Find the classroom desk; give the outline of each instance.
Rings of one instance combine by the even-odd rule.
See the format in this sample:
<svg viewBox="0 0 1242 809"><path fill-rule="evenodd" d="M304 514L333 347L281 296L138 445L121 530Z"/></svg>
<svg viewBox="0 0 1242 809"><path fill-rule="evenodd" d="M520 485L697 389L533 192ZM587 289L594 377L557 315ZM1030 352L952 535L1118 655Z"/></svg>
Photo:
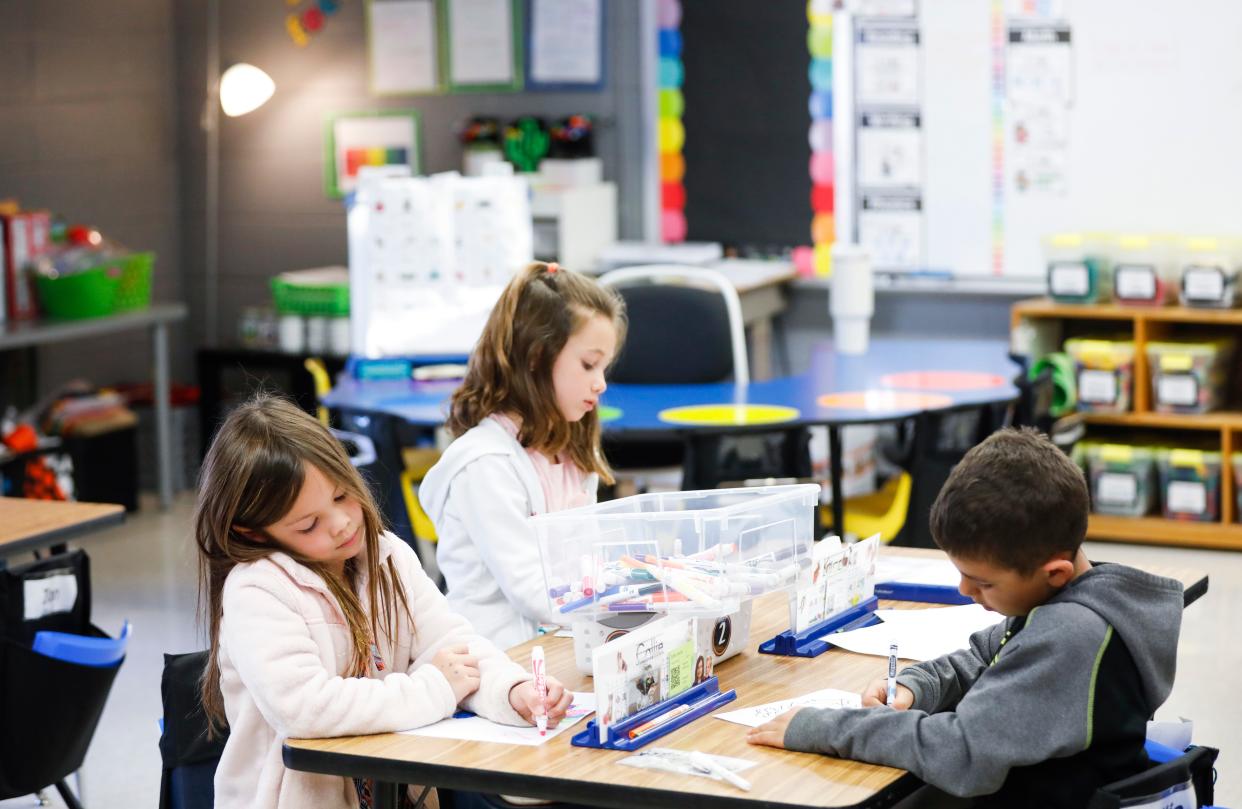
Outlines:
<svg viewBox="0 0 1242 809"><path fill-rule="evenodd" d="M125 515L124 507L116 504L106 504L50 501L0 497L0 557L62 544L76 536L123 522Z"/></svg>
<svg viewBox="0 0 1242 809"><path fill-rule="evenodd" d="M705 796L714 804L741 807L887 807L921 783L900 769L746 744L746 728L707 715L652 743L659 746L744 758L758 764L742 774L754 787L746 793L723 782L616 765L628 753L571 746L570 733L582 731L587 720L539 747L477 743L392 734L313 740L286 740L283 759L290 769L399 783L413 783L614 807L644 806L650 809L683 809ZM757 645L788 627L788 594L776 592L755 600L748 650L716 667L722 689L737 689L737 699L720 710L728 711L793 697L826 687L858 691L885 672L884 660L834 649L812 659L758 654ZM576 670L571 639L546 636L509 649L509 657L528 668L531 648L536 642L544 645L549 672L575 691L591 691L591 679ZM1190 569L1144 566L1146 570L1179 579L1188 592L1207 592L1207 573ZM940 551L888 548L881 553L916 556L944 556ZM934 605L884 601L882 607L927 608Z"/></svg>
<svg viewBox="0 0 1242 809"><path fill-rule="evenodd" d="M162 509L171 507L173 496L171 442L170 379L169 362L168 329L170 324L185 319L188 310L184 303L152 304L149 308L89 319L67 320L6 321L0 324L0 350L47 344L72 340L103 337L117 332L140 328L149 328L151 338L159 496Z"/></svg>
<svg viewBox="0 0 1242 809"><path fill-rule="evenodd" d="M728 383L685 385L610 385L600 404L621 411L615 419L603 421L606 433L637 438L669 433L758 431L797 426L823 425L828 428L830 465L835 527L844 525L840 428L853 424L895 422L935 412L1015 401L1019 393L1011 381L1018 368L1009 358L1006 340L880 339L872 340L867 354L854 356L838 355L827 342L815 347L808 372L739 386ZM343 378L323 401L327 406L356 414L384 414L419 427L436 427L444 421L448 401L457 381L418 382L404 381L364 382ZM660 415L671 408L708 404L772 405L796 409L797 415L787 421L757 425L744 422L689 425L671 423Z"/></svg>

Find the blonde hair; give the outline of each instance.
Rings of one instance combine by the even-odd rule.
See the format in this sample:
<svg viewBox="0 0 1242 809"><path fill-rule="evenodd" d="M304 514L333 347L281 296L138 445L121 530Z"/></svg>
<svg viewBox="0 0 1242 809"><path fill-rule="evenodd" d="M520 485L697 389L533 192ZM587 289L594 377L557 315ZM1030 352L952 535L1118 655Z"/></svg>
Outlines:
<svg viewBox="0 0 1242 809"><path fill-rule="evenodd" d="M558 410L552 379L552 367L570 337L595 314L608 318L616 330L618 351L624 340L626 320L624 303L617 294L585 276L537 261L527 266L510 281L492 311L471 356L464 381L452 397L447 427L457 437L495 412L509 412L520 417L519 443L554 457L564 451L583 471L597 473L604 483L613 483L611 471L600 449L600 427L598 413L593 409L577 422L568 422Z"/></svg>
<svg viewBox="0 0 1242 809"><path fill-rule="evenodd" d="M353 653L350 669L352 676L364 676L369 671L371 638L378 638L380 626L391 635L399 605L409 619L410 613L392 558L382 568L378 561L378 542L383 520L366 484L351 463L342 445L323 425L288 400L261 393L231 412L214 438L200 471L199 494L193 519L199 555L199 616L207 625L210 647L209 658L200 685L202 703L211 731L225 724L219 665L219 635L223 609L221 592L232 568L282 551L320 575L340 606L352 637ZM364 552L346 562L344 575L274 543L264 530L287 515L302 490L307 464L315 467L331 482L360 504L363 517ZM365 569L370 611L367 615L353 585L360 569Z"/></svg>

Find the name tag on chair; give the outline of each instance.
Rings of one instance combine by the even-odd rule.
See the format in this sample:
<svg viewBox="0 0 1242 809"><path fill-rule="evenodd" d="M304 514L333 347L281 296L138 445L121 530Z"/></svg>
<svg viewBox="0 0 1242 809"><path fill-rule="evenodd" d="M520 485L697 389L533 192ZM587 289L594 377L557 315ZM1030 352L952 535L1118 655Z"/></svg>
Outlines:
<svg viewBox="0 0 1242 809"><path fill-rule="evenodd" d="M37 620L45 616L72 611L77 598L78 590L76 577L71 573L56 573L44 577L24 579L23 583L24 587L24 620L28 621Z"/></svg>

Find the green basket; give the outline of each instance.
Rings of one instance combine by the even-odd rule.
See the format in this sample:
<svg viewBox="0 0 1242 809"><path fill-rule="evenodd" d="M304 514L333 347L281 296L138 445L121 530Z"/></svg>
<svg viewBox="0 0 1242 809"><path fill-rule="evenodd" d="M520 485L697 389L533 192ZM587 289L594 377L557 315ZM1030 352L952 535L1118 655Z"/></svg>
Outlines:
<svg viewBox="0 0 1242 809"><path fill-rule="evenodd" d="M42 308L49 317L63 319L79 319L103 316L117 312L147 308L151 302L151 278L155 255L149 252L133 253L79 273L53 278L37 275L37 287Z"/></svg>
<svg viewBox="0 0 1242 809"><path fill-rule="evenodd" d="M311 316L319 315L334 317L348 316L350 311L348 284L303 285L290 283L278 277L271 279L271 286L275 307L278 313Z"/></svg>

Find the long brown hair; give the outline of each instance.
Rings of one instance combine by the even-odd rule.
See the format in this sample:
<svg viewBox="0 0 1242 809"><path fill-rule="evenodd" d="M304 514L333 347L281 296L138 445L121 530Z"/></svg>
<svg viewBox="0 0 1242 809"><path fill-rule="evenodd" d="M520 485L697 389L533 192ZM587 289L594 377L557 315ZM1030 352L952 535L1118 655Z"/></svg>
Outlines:
<svg viewBox="0 0 1242 809"><path fill-rule="evenodd" d="M219 654L223 586L229 573L239 564L257 561L281 551L321 575L343 612L353 639L352 675L364 676L369 669L371 637L380 638L380 626L391 635L399 605L409 619L409 608L392 559L382 568L378 562L378 540L383 527L381 515L366 485L339 442L324 426L286 399L260 393L230 413L213 440L200 472L199 495L193 519L199 554L199 618L207 624L210 646L209 659L200 684L202 704L212 730L225 725L220 681ZM331 570L327 566L276 545L264 530L287 515L302 490L307 465L313 465L330 481L359 503L363 514L364 551L346 562L344 576ZM368 615L353 587L360 570L365 570L370 609Z"/></svg>
<svg viewBox="0 0 1242 809"><path fill-rule="evenodd" d="M554 457L564 451L583 471L597 473L604 483L613 483L612 473L600 449L600 425L597 410L592 410L577 422L568 422L557 408L551 368L570 336L578 331L593 315L608 317L616 330L618 350L624 341L626 322L624 303L615 292L580 274L535 261L512 278L493 309L470 358L465 379L453 395L447 427L457 437L493 413L506 412L520 416L519 443Z"/></svg>

